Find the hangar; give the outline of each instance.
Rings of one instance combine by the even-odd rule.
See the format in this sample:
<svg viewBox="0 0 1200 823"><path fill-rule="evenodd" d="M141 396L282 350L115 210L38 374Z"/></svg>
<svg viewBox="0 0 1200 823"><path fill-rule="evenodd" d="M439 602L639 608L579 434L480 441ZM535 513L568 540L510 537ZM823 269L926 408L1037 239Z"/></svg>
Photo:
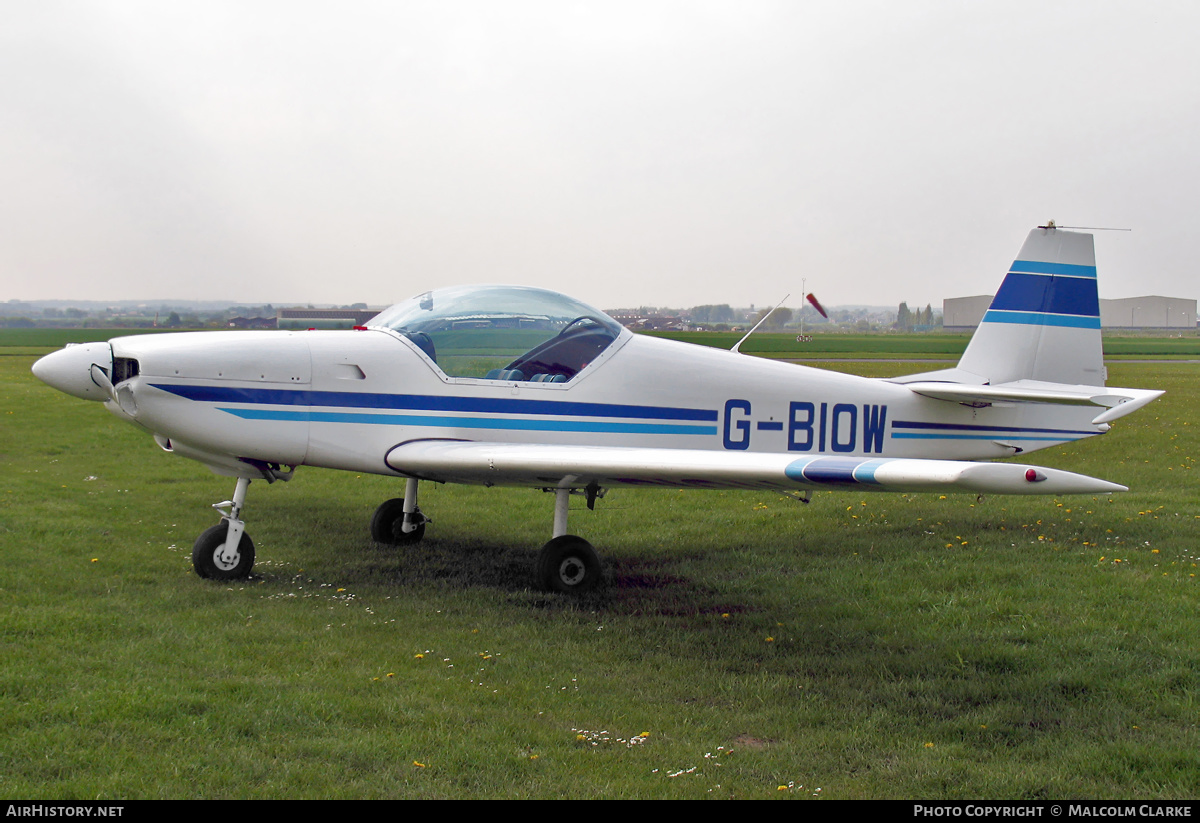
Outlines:
<svg viewBox="0 0 1200 823"><path fill-rule="evenodd" d="M1197 317L1197 300L1159 296L1138 297L1110 300L1100 299L1101 324L1103 328L1129 328L1136 329L1195 330Z"/></svg>
<svg viewBox="0 0 1200 823"><path fill-rule="evenodd" d="M1136 329L1174 331L1195 330L1197 326L1197 300L1159 295L1118 299L1100 299L1101 326L1105 329ZM990 294L967 297L948 298L943 301L943 329L948 332L969 332L977 327L993 299Z"/></svg>

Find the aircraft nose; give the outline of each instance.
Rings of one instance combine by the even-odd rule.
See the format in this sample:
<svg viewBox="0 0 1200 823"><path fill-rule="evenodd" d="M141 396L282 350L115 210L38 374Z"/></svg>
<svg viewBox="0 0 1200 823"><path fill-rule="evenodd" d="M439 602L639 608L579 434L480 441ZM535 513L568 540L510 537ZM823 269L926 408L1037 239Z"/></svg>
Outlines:
<svg viewBox="0 0 1200 823"><path fill-rule="evenodd" d="M112 372L112 352L110 344L105 341L70 346L41 358L33 364L32 369L35 376L57 390L84 399L102 401L110 399L111 385L104 386ZM102 370L101 374L93 376L94 370Z"/></svg>

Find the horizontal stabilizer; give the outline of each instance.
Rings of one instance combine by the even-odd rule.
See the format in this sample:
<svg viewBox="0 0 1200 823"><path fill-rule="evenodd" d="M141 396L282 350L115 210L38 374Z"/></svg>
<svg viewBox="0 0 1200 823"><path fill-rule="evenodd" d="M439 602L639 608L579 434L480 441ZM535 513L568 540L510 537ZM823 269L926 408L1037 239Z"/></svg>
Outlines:
<svg viewBox="0 0 1200 823"><path fill-rule="evenodd" d="M1132 412L1162 395L1163 391L1096 386L1068 385L1029 380L1020 380L998 385L959 384L927 381L903 384L915 393L932 398L967 404L987 404L1000 401L1035 402L1068 405L1094 405L1108 409L1091 421L1097 425L1109 422Z"/></svg>
<svg viewBox="0 0 1200 823"><path fill-rule="evenodd" d="M434 481L544 488L582 488L592 484L603 486L655 486L679 488L755 488L781 490L851 488L862 491L1016 494L1101 494L1128 490L1124 486L1070 472L1017 464L900 458L822 457L718 451L517 444L487 442L426 440L408 442L394 447L386 456L387 465L401 474Z"/></svg>

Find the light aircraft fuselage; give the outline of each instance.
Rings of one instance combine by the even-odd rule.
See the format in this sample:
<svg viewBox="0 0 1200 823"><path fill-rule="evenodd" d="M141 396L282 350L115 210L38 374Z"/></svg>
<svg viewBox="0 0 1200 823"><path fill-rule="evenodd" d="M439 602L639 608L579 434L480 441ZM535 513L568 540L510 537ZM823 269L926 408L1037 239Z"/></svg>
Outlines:
<svg viewBox="0 0 1200 823"><path fill-rule="evenodd" d="M417 481L529 486L556 492L554 536L538 565L542 583L564 591L592 586L600 569L590 545L565 533L568 494L586 493L590 508L608 487L759 488L804 492L822 488L1028 494L1108 493L1124 486L1053 469L981 462L1097 436L1117 418L1156 398L1161 392L1104 388L1091 237L1043 227L1032 233L957 369L892 379L870 379L631 333L599 311L552 291L510 286L464 286L424 293L379 315L368 327L349 331L203 332L127 337L65 349L39 360L33 371L47 383L76 396L102 401L111 412L151 432L161 447L240 480L221 523L201 536L193 557L202 576L225 577L249 574L241 510L250 479L286 479L301 465L405 477L406 497L386 502L376 514L371 533L381 542L415 542L428 522L416 505Z"/></svg>

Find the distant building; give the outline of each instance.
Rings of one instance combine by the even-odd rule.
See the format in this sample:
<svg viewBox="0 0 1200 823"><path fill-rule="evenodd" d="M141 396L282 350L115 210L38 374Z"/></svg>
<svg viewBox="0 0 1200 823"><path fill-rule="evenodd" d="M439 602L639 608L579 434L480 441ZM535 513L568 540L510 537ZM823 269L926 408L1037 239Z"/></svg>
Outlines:
<svg viewBox="0 0 1200 823"><path fill-rule="evenodd" d="M1156 296L1140 297L1100 301L1101 323L1103 328L1124 328L1178 330L1195 330L1197 319L1197 300Z"/></svg>
<svg viewBox="0 0 1200 823"><path fill-rule="evenodd" d="M686 325L682 318L675 316L654 316L645 319L642 328L646 330L675 331L684 330Z"/></svg>
<svg viewBox="0 0 1200 823"><path fill-rule="evenodd" d="M1152 296L1100 300L1101 327L1107 329L1192 330L1197 328L1197 301L1192 299ZM947 298L943 304L943 329L948 332L966 332L974 330L980 323L993 298L987 294L973 297Z"/></svg>
<svg viewBox="0 0 1200 823"><path fill-rule="evenodd" d="M278 322L277 318L268 318L258 317L254 318L234 317L228 321L229 327L237 329L274 329L278 327Z"/></svg>
<svg viewBox="0 0 1200 823"><path fill-rule="evenodd" d="M626 313L616 313L611 316L628 329L635 330L680 331L689 329L689 324L679 316L651 315L650 316Z"/></svg>
<svg viewBox="0 0 1200 823"><path fill-rule="evenodd" d="M277 326L282 329L310 328L333 329L347 329L365 324L379 313L381 309L319 309L295 307L277 310Z"/></svg>
<svg viewBox="0 0 1200 823"><path fill-rule="evenodd" d="M981 321L983 316L993 299L992 295L980 295L971 297L949 298L943 301L943 330L947 332L963 332L970 331L977 327Z"/></svg>
<svg viewBox="0 0 1200 823"><path fill-rule="evenodd" d="M631 328L640 328L646 319L645 315L634 313L617 311L615 312L607 312L612 318L626 327Z"/></svg>

